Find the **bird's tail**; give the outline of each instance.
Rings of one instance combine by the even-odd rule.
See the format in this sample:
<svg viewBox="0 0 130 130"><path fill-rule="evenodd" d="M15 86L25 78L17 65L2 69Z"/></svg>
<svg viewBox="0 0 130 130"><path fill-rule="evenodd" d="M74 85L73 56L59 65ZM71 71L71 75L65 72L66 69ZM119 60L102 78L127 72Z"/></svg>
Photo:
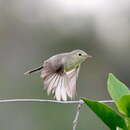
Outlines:
<svg viewBox="0 0 130 130"><path fill-rule="evenodd" d="M34 69L28 71L23 74L28 75L32 73L40 70L43 69L43 66L39 66L41 67L38 67Z"/></svg>

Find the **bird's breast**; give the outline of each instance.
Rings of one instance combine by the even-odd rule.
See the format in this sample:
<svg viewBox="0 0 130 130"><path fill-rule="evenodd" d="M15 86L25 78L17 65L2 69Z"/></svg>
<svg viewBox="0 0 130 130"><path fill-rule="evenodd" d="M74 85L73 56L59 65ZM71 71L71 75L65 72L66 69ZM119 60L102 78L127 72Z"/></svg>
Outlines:
<svg viewBox="0 0 130 130"><path fill-rule="evenodd" d="M79 66L79 64L67 63L69 64L65 64L64 66L64 70L67 72Z"/></svg>

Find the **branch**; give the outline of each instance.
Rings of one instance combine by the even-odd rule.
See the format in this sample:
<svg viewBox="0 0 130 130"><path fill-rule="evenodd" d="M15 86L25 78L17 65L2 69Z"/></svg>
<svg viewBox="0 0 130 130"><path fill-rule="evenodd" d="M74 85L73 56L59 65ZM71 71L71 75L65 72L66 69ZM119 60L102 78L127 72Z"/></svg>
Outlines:
<svg viewBox="0 0 130 130"><path fill-rule="evenodd" d="M16 102L36 102L49 103L65 104L83 104L83 101L82 100L74 101L59 101L55 100L41 99L13 99L7 98L9 99L0 99L0 103ZM115 101L111 100L102 100L98 102L105 103L112 103Z"/></svg>
<svg viewBox="0 0 130 130"><path fill-rule="evenodd" d="M83 103L79 103L77 106L76 116L75 117L73 123L73 130L76 130L76 125L77 127L79 117L81 106L82 108Z"/></svg>

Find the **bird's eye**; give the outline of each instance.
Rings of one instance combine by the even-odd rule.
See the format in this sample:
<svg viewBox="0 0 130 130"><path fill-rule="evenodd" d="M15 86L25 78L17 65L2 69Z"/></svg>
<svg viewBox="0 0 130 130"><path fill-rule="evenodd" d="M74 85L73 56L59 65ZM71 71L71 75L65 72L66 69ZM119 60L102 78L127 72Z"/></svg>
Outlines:
<svg viewBox="0 0 130 130"><path fill-rule="evenodd" d="M83 54L79 53L78 55L81 56Z"/></svg>

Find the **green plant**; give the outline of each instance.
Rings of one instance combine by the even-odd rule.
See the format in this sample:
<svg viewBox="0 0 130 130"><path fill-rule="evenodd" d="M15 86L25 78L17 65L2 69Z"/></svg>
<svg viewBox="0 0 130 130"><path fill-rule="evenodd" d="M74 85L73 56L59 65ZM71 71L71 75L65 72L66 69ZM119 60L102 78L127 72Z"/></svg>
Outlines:
<svg viewBox="0 0 130 130"><path fill-rule="evenodd" d="M87 98L82 98L82 99L87 106L105 123L111 130L130 130L130 91L125 84L118 80L114 75L110 73L108 77L107 86L108 87L108 91L110 95L113 100L115 105L116 105L118 112L117 112L109 106L105 104L101 103L97 101L91 100Z"/></svg>

